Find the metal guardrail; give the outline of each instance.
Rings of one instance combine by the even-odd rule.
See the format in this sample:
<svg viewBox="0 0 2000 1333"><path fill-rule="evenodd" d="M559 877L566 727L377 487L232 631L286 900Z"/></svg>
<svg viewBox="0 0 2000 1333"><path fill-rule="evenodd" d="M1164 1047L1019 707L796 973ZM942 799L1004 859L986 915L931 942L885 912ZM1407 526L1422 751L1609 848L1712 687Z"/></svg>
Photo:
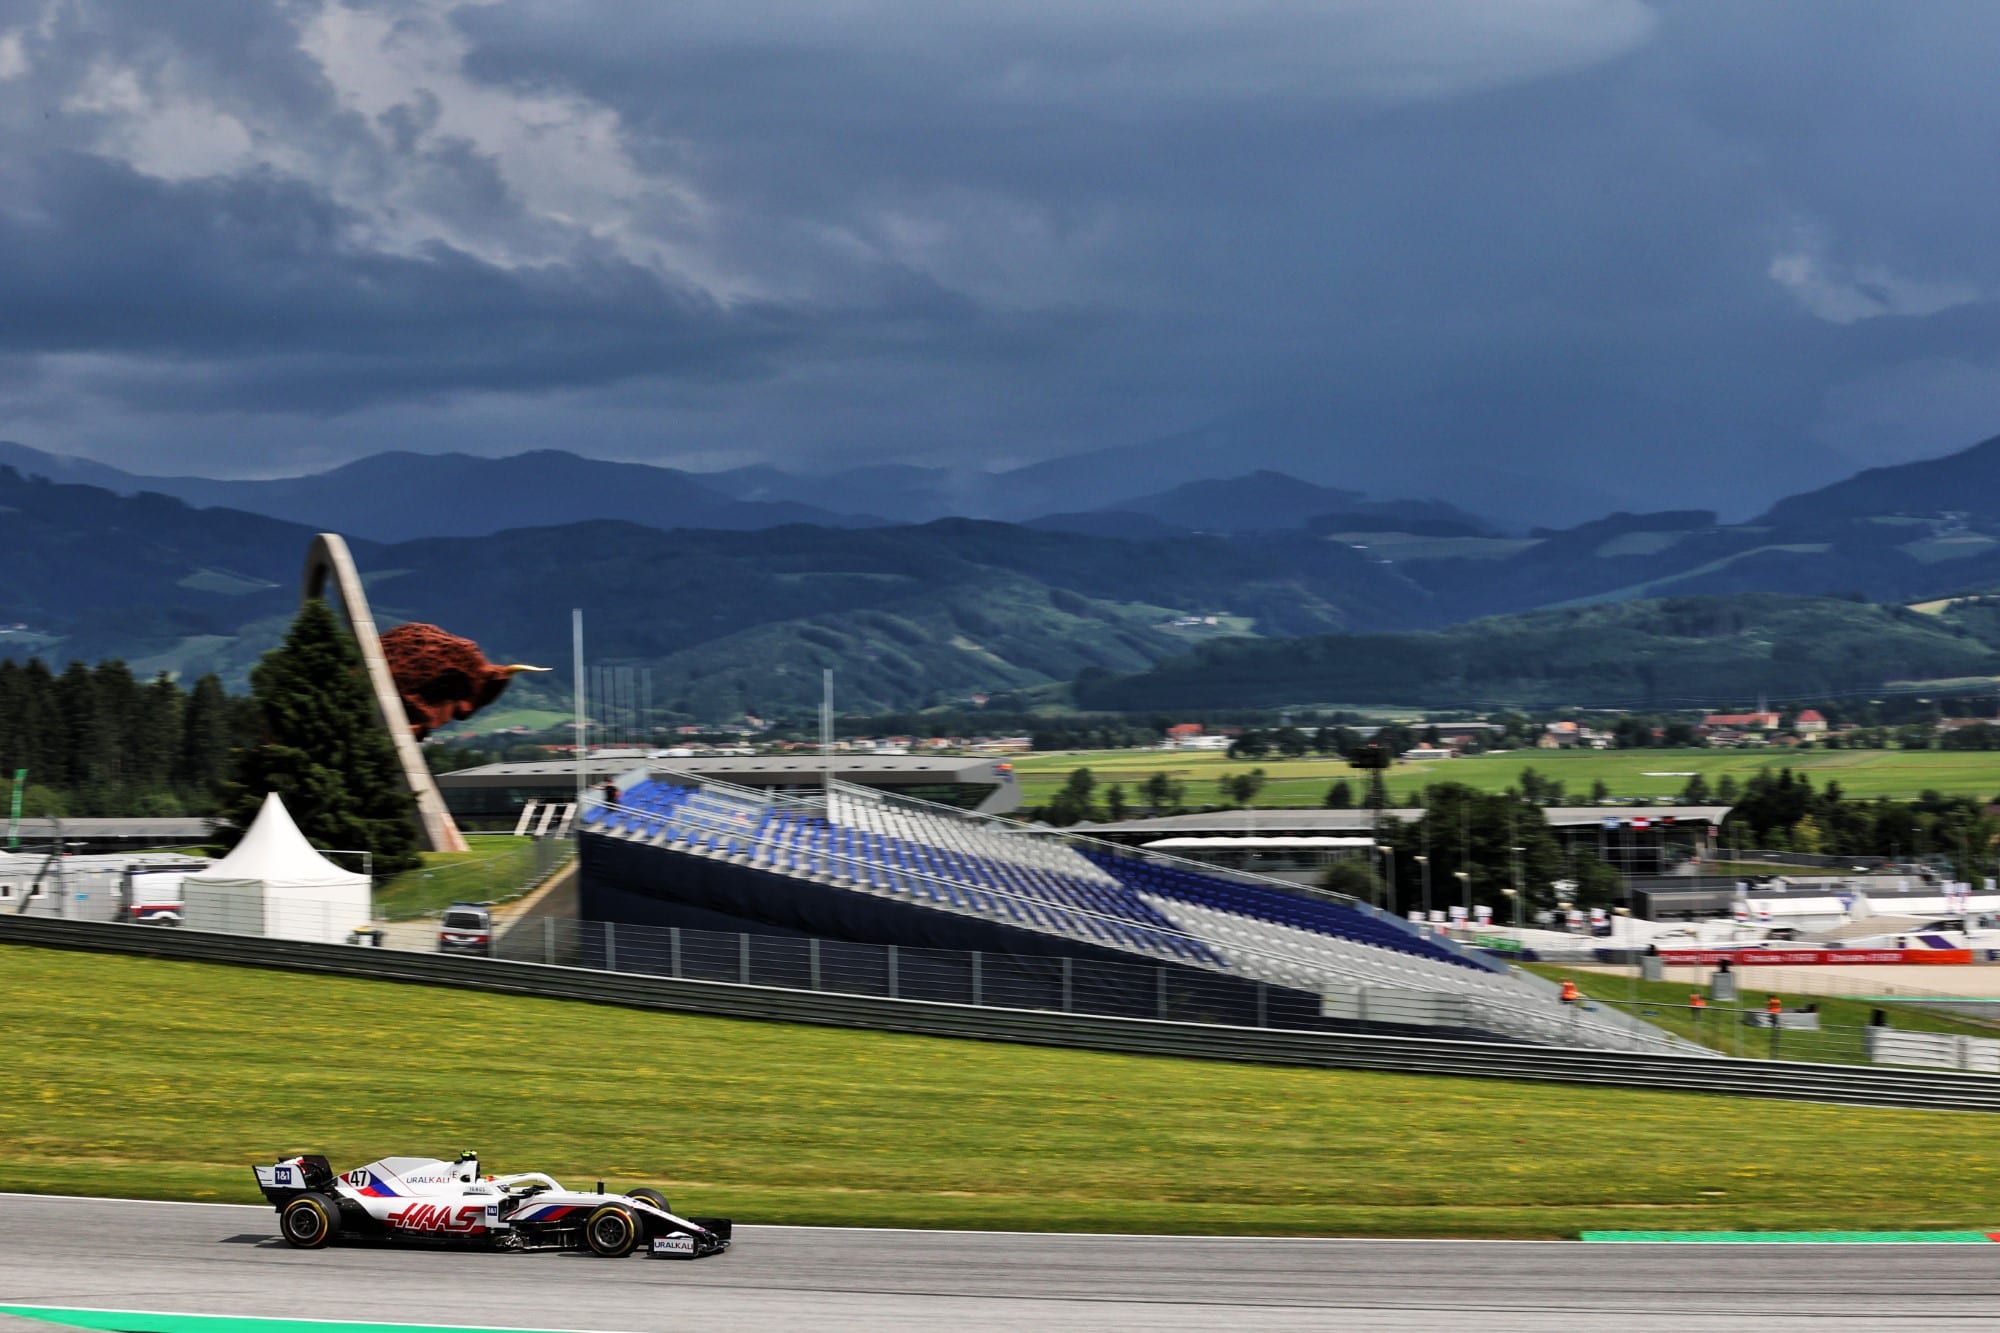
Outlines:
<svg viewBox="0 0 2000 1333"><path fill-rule="evenodd" d="M1439 1039L1316 1033L1042 1012L666 978L528 963L124 926L0 916L0 942L253 966L730 1017L1235 1062L1509 1079L1911 1108L2000 1112L2000 1077L1912 1069L1775 1063L1681 1055L1657 1055Z"/></svg>

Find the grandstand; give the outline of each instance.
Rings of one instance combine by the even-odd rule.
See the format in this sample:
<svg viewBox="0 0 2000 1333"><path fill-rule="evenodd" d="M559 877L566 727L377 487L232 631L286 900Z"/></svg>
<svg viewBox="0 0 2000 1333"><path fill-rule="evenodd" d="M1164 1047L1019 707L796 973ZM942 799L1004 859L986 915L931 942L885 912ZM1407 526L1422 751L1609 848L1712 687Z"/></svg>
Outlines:
<svg viewBox="0 0 2000 1333"><path fill-rule="evenodd" d="M1276 987L1311 998L1310 1010L1329 1020L1351 1012L1354 996L1374 988L1446 998L1444 1023L1508 1038L1656 1050L1694 1049L1650 1025L1617 1013L1563 1011L1550 984L1428 934L1359 900L1304 893L1257 877L833 781L816 797L781 795L668 773L631 774L618 806L592 806L583 818L585 882L611 881L628 902L635 888L725 914L732 923L852 938L895 936L907 942L1140 961Z"/></svg>

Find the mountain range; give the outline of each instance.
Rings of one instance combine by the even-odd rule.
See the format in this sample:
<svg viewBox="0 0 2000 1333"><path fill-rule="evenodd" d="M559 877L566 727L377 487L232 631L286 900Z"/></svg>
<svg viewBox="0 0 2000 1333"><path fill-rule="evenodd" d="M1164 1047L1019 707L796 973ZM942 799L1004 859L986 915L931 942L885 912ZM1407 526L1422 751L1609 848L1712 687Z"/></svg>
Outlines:
<svg viewBox="0 0 2000 1333"><path fill-rule="evenodd" d="M1724 523L1712 511L1618 512L1521 532L1439 500L1383 500L1269 471L1184 481L1126 466L1122 496L1096 458L1065 491L1048 464L1004 484L1016 504L1040 495L1062 503L1013 523L959 517L898 523L965 482L936 468L858 468L834 478L803 479L771 467L699 474L547 451L504 458L384 453L316 476L263 482L149 477L0 444L0 655L124 656L142 670L219 671L236 684L286 624L303 547L314 530L348 533L385 621L428 619L477 638L508 659L567 662L568 607L586 608L592 661L648 668L659 699L699 718L810 705L822 666L838 669L848 706L903 709L1004 692L1060 701L1066 689L1101 702L1112 680L1132 699L1212 698L1214 682L1263 698L1243 683L1266 672L1290 701L1335 699L1334 688L1442 697L1471 690L1536 699L1585 687L1646 693L1619 674L1510 676L1503 667L1436 671L1414 665L1446 650L1426 640L1367 637L1443 631L1449 657L1475 642L1573 645L1663 663L1674 654L1611 614L1616 605L1702 597L1737 599L1774 625L1822 624L1828 644L1863 645L1878 630L1911 652L1894 660L1842 646L1857 679L1880 672L1977 671L1983 634L1951 608L1922 622L1853 621L1853 606L1938 601L2000 585L2000 439L1943 458L1870 472L1783 500L1750 523ZM1752 678L1712 644L1685 650L1719 686ZM1332 658L1405 663L1387 678L1348 665L1302 688ZM1774 660L1806 679L1809 653L1786 651ZM1302 639L1294 658L1268 641Z"/></svg>
<svg viewBox="0 0 2000 1333"><path fill-rule="evenodd" d="M65 459L17 444L0 442L0 463L27 475L91 485L128 495L150 492L177 498L193 506L232 508L386 542L433 536L483 536L521 526L618 519L664 527L753 530L796 523L843 527L883 525L885 519L852 515L792 500L745 501L704 484L696 474L650 465L588 459L565 451L543 450L497 458L395 451L372 455L322 473L270 480L222 480L198 477L136 475L85 460Z"/></svg>

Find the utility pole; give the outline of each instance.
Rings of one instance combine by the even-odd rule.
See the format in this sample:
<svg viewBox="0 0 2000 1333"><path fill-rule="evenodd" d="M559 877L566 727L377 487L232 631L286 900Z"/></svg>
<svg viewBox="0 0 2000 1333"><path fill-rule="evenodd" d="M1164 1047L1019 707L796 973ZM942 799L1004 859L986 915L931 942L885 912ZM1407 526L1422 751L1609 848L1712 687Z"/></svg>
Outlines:
<svg viewBox="0 0 2000 1333"><path fill-rule="evenodd" d="M25 784L28 770L24 768L15 771L13 786L7 844L10 851L19 847L19 828L22 816Z"/></svg>
<svg viewBox="0 0 2000 1333"><path fill-rule="evenodd" d="M833 711L833 670L825 667L822 674L821 737L821 749L823 784L829 800L831 800L833 777L834 716Z"/></svg>
<svg viewBox="0 0 2000 1333"><path fill-rule="evenodd" d="M575 776L577 809L577 825L581 827L582 806L587 784L587 754L585 676L583 638L583 614L580 608L573 608L572 615L574 687Z"/></svg>

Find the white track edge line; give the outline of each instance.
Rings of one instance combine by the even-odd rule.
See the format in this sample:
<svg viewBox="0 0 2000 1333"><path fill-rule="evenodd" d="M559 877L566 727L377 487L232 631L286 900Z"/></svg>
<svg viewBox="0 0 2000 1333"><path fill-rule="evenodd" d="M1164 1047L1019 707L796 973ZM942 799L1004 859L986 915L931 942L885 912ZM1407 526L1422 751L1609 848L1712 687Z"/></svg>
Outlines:
<svg viewBox="0 0 2000 1333"><path fill-rule="evenodd" d="M854 1234L1033 1237L1047 1239L1104 1239L1158 1241L1224 1241L1251 1244L1299 1243L1365 1245L1547 1245L1568 1246L1586 1243L1579 1240L1487 1238L1296 1236L1265 1236L1232 1234L1146 1233L1112 1233L963 1228L847 1227L813 1225L744 1223L747 1230L827 1232ZM263 1211L269 1205L0 1191L0 1197L66 1202L122 1203L158 1206L231 1208ZM1964 1243L1916 1240L1885 1242L1799 1241L1758 1241L1702 1242L1647 1240L1588 1243L1597 1244L1655 1245L1728 1244L1732 1245L1849 1246L1862 1243L1880 1246L1956 1244ZM496 1326L424 1325L410 1326L449 1328L491 1328ZM590 1333L586 1331L543 1330L539 1333ZM136 1313L172 1313L140 1311L113 1311ZM323 1320L302 1322L343 1322Z"/></svg>

